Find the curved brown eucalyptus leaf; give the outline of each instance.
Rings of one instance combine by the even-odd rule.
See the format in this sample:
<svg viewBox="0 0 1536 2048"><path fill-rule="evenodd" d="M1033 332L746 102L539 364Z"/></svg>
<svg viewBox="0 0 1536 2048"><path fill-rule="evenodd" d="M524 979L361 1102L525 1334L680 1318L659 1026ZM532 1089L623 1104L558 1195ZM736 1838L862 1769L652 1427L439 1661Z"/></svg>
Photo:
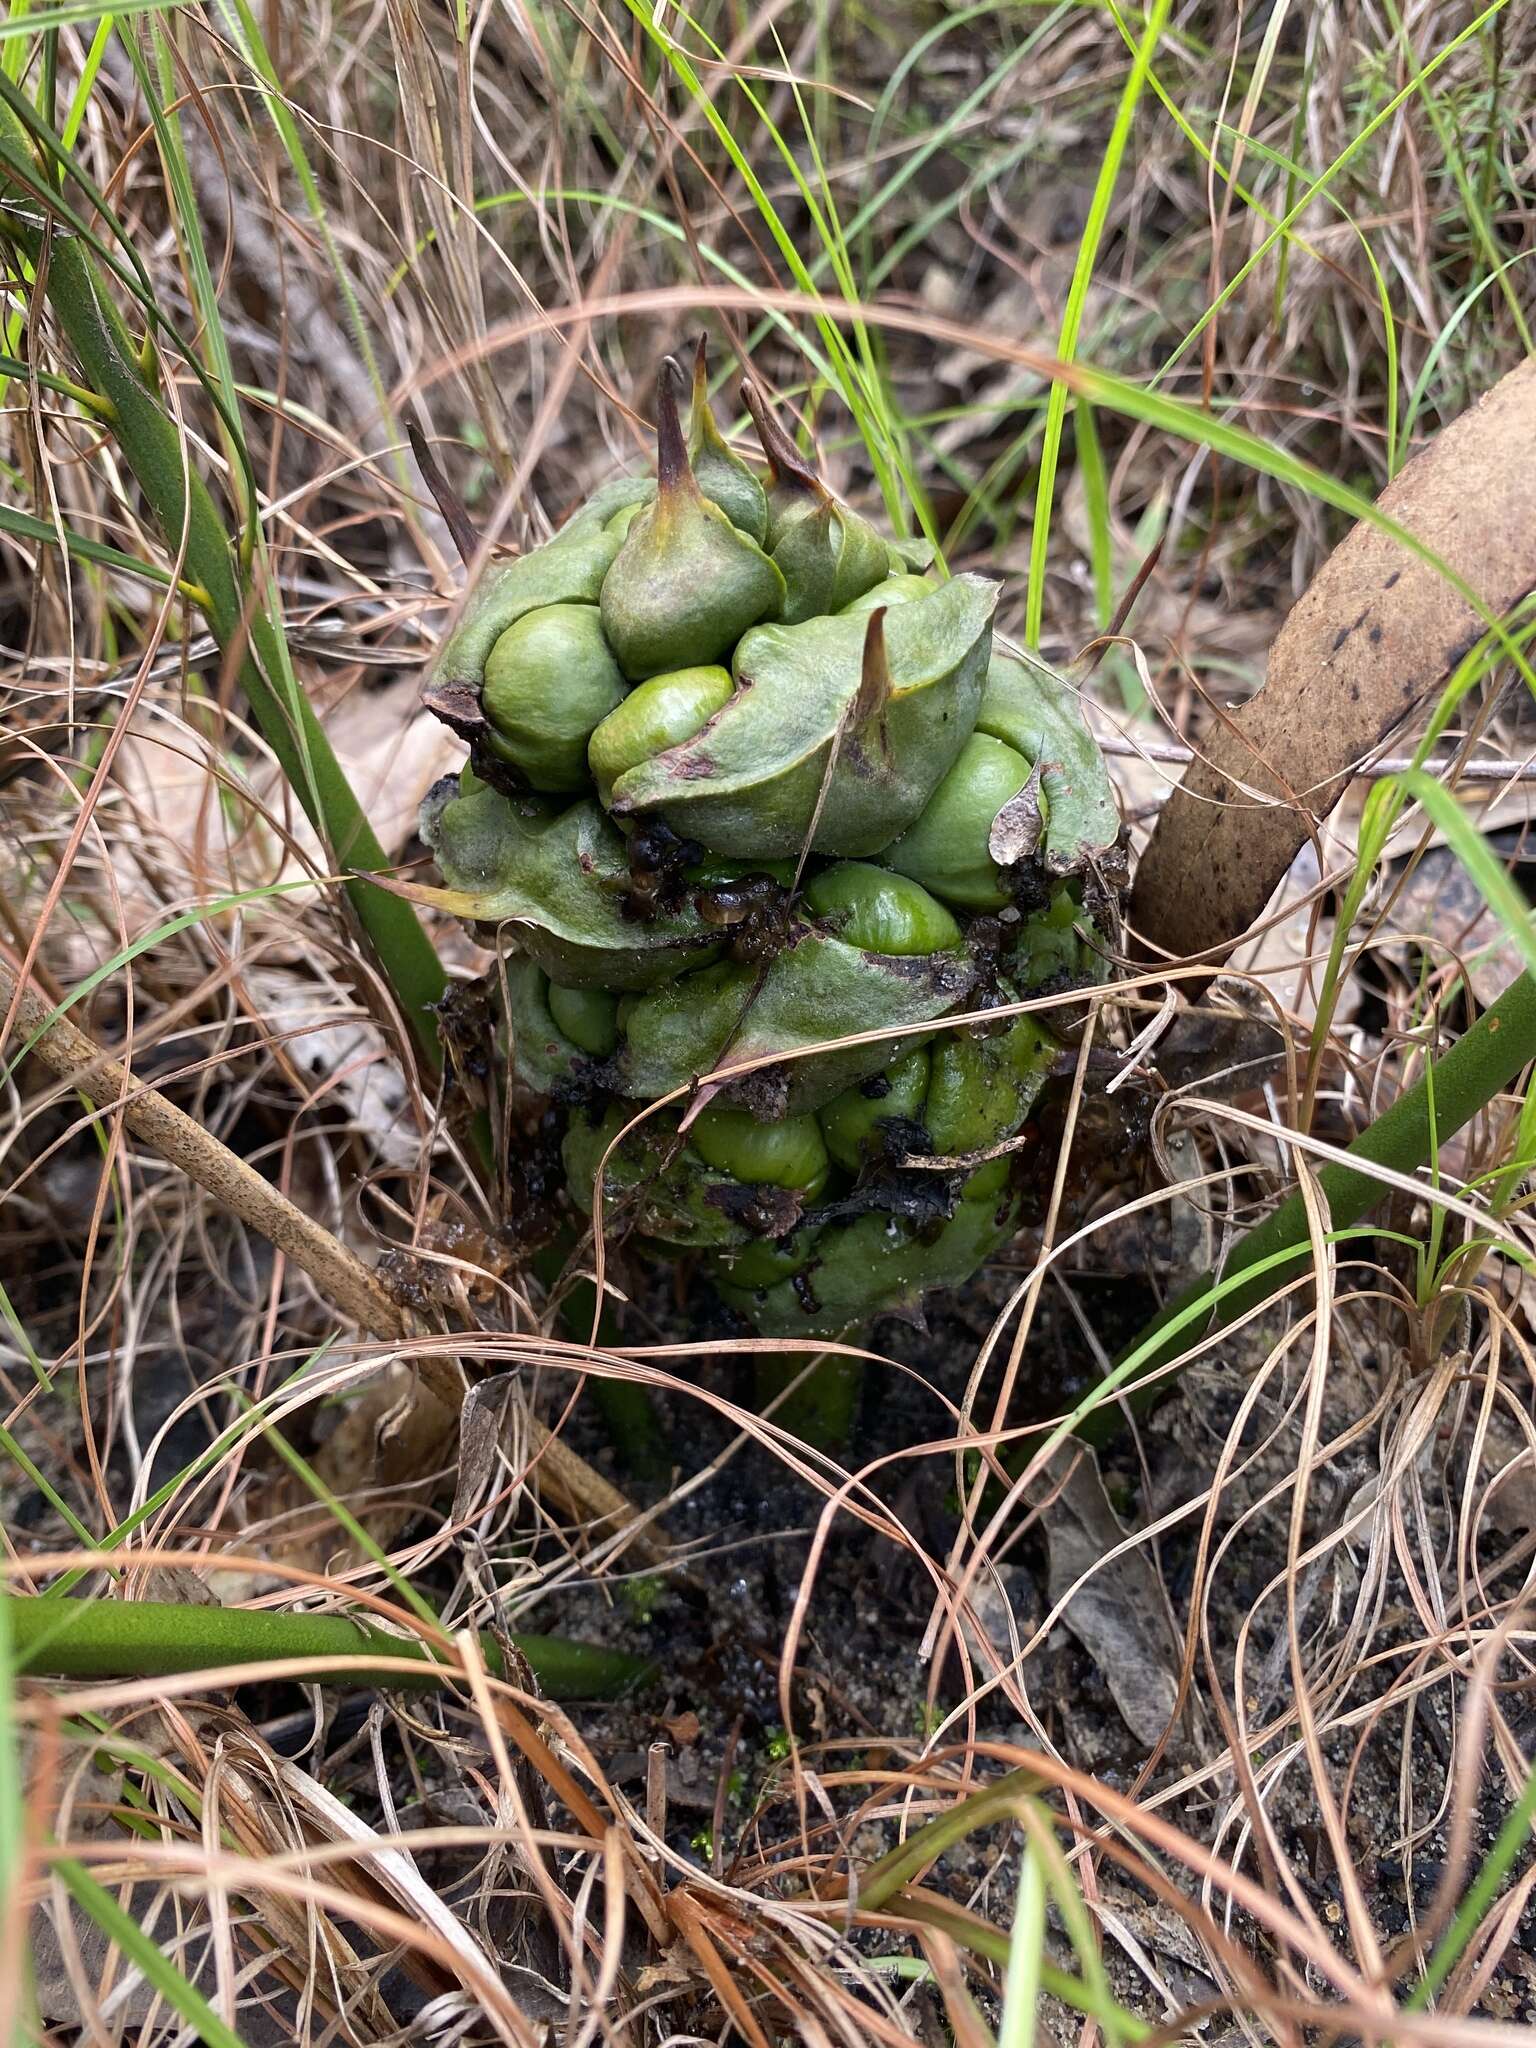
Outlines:
<svg viewBox="0 0 1536 2048"><path fill-rule="evenodd" d="M1335 550L1286 620L1275 641L1263 690L1213 733L1165 808L1137 871L1131 921L1147 946L1176 959L1207 954L1219 959L1258 919L1309 834L1339 801L1354 765L1371 752L1459 662L1485 631L1484 620L1441 574L1390 536L1362 523ZM1381 496L1379 507L1449 564L1495 614L1504 614L1536 587L1536 358L1512 371L1414 458Z"/></svg>

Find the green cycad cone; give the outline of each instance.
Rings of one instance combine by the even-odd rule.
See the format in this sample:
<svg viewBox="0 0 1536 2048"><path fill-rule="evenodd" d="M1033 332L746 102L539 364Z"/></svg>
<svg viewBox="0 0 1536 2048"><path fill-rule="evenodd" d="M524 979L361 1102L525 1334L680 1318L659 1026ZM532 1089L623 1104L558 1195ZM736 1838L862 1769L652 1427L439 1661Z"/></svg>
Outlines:
<svg viewBox="0 0 1536 2048"><path fill-rule="evenodd" d="M797 1371L808 1340L848 1335L883 1311L918 1315L929 1289L962 1284L1015 1233L1050 1165L1035 1098L1067 1060L1050 1034L1059 995L1101 975L1111 955L1120 821L1103 759L1069 683L992 645L1000 586L984 574L931 575L928 544L891 541L835 498L750 385L745 398L768 460L763 473L732 452L711 410L700 343L684 442L681 369L669 358L657 394L658 482L632 476L600 487L544 547L483 569L435 663L427 702L473 746L472 773L433 786L420 825L446 888L396 881L401 893L466 920L498 954L499 1025L519 1116L532 1090L561 1130L566 1223L598 1215L614 1256L682 1259L717 1291L688 1312L741 1317L761 1336L790 1338Z"/></svg>
<svg viewBox="0 0 1536 2048"><path fill-rule="evenodd" d="M658 490L655 502L636 515L603 581L600 602L602 627L624 673L634 681L672 670L718 662L750 625L779 611L784 601L783 577L761 548L702 493L689 464L672 383L676 368L669 358L658 381Z"/></svg>
<svg viewBox="0 0 1536 2048"><path fill-rule="evenodd" d="M765 540L768 520L767 498L763 485L744 461L732 451L721 435L708 396L706 338L702 333L696 346L688 447L691 466L701 492L727 514L734 525L761 546Z"/></svg>

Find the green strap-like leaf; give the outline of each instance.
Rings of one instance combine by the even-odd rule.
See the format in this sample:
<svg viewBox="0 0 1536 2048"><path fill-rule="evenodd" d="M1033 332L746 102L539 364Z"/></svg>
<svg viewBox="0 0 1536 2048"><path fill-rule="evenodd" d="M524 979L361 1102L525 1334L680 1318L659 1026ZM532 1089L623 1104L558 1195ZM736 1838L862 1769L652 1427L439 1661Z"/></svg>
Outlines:
<svg viewBox="0 0 1536 2048"><path fill-rule="evenodd" d="M103 543L92 540L69 527L60 527L12 507L0 505L0 531L40 546L63 544L71 555L162 588L169 586L170 575L159 565L144 561Z"/></svg>

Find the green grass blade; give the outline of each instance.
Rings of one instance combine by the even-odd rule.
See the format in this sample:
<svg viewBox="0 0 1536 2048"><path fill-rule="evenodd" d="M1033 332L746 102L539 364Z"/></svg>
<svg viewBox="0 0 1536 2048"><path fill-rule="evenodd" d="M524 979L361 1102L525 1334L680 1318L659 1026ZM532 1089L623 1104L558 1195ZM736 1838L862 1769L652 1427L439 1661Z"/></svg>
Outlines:
<svg viewBox="0 0 1536 2048"><path fill-rule="evenodd" d="M163 589L169 587L170 575L159 565L140 560L106 544L94 541L66 525L60 527L13 507L0 505L0 532L39 546L63 546L71 556L106 568Z"/></svg>
<svg viewBox="0 0 1536 2048"><path fill-rule="evenodd" d="M1306 1094L1308 1102L1324 1053L1343 979L1344 961L1353 927L1360 914L1375 871L1409 796L1399 779L1384 779L1371 789L1362 810L1354 868L1336 917L1309 1044ZM1444 734L1462 700L1492 665L1493 643L1487 635L1465 654L1443 689L1414 751L1413 766L1420 769ZM1536 630L1536 621L1527 605L1525 617L1511 615L1507 630L1522 648Z"/></svg>
<svg viewBox="0 0 1536 2048"><path fill-rule="evenodd" d="M868 384L836 320L818 312L813 318L839 394L858 425L892 521L905 523L908 504L922 505L922 492L902 460L899 435L892 430L889 391ZM796 285L811 301L816 297L815 279L801 252L798 240L771 198L746 150L702 83L687 54L644 0L626 0L629 11L692 99L733 166L775 242ZM742 78L735 82L763 133L769 137L795 187L829 265L843 242L834 220L829 217L788 142L771 119L762 100ZM722 54L704 37L714 57Z"/></svg>
<svg viewBox="0 0 1536 2048"><path fill-rule="evenodd" d="M78 77L68 113L61 130L61 141L65 150L72 152L77 141L108 46L115 32L116 13L104 15L98 23Z"/></svg>
<svg viewBox="0 0 1536 2048"><path fill-rule="evenodd" d="M1082 401L1074 409L1075 440L1089 530L1091 572L1096 625L1103 631L1111 622L1115 606L1113 541L1107 475L1092 406Z"/></svg>
<svg viewBox="0 0 1536 2048"><path fill-rule="evenodd" d="M305 150L301 129L283 90L256 16L246 0L217 0L233 37L261 82L263 104L280 139L304 199L307 216L319 240L339 296L347 326L379 410L383 433L392 446L400 442L390 395L354 285L334 235L331 214ZM402 454L397 454L393 466L402 482L410 475Z"/></svg>
<svg viewBox="0 0 1536 2048"><path fill-rule="evenodd" d="M1536 975L1536 929L1533 925L1532 909L1450 789L1422 769L1410 769L1393 779L1407 797L1418 802L1438 827L1531 974Z"/></svg>
<svg viewBox="0 0 1536 2048"><path fill-rule="evenodd" d="M41 1390L45 1393L53 1392L53 1382L33 1344L4 1287L0 1284L0 1318L10 1330L12 1339Z"/></svg>
<svg viewBox="0 0 1536 2048"><path fill-rule="evenodd" d="M1464 1895L1423 1976L1406 2001L1408 2011L1422 2011L1456 1965L1515 1860L1530 1843L1532 1826L1536 1819L1536 1763L1532 1764L1517 1802L1511 1807L1477 1876Z"/></svg>
<svg viewBox="0 0 1536 2048"><path fill-rule="evenodd" d="M26 1867L26 1800L21 1768L22 1749L14 1714L14 1653L3 1603L0 1603L0 1927L24 1924L27 1910L21 1899L21 1883ZM22 2048L31 2035L27 2016L15 2010L5 2025L4 2039Z"/></svg>
<svg viewBox="0 0 1536 2048"><path fill-rule="evenodd" d="M275 1425L269 1425L262 1435L317 1502L325 1508L358 1554L369 1558L389 1582L399 1599L430 1627L440 1626L438 1617L430 1605L346 1505ZM323 1350L308 1361L312 1366L324 1355ZM236 1389L237 1399L249 1402L242 1390Z"/></svg>
<svg viewBox="0 0 1536 2048"><path fill-rule="evenodd" d="M1386 0L1387 12L1395 32L1405 71L1414 85L1420 88L1422 100L1460 195L1463 214L1493 278L1497 279L1523 349L1529 355L1536 347L1524 310L1507 277L1508 265L1502 261L1498 243L1481 197L1469 174L1459 140L1458 121L1447 117L1438 96L1424 87L1424 72L1396 0Z"/></svg>
<svg viewBox="0 0 1536 2048"><path fill-rule="evenodd" d="M1335 1242L1382 1198L1385 1184L1368 1169L1373 1165L1408 1175L1425 1165L1435 1144L1453 1136L1536 1060L1536 976L1522 973L1487 1012L1435 1063L1433 1075L1405 1091L1352 1142L1341 1160L1324 1165L1317 1175L1335 1229L1328 1234ZM1306 1208L1298 1191L1237 1243L1218 1282L1203 1280L1188 1289L1150 1325L1079 1413L1098 1410L1081 1433L1091 1441L1104 1440L1115 1428L1113 1412L1101 1404L1104 1394L1171 1364L1181 1355L1185 1335L1219 1308L1222 1324L1262 1303L1269 1278L1311 1254Z"/></svg>
<svg viewBox="0 0 1536 2048"><path fill-rule="evenodd" d="M17 1072L21 1062L51 1027L119 970L177 933L234 909L317 886L306 878L284 883L273 883L220 897L165 920L119 950L85 976L18 1047L2 1072L7 1080Z"/></svg>
<svg viewBox="0 0 1536 2048"><path fill-rule="evenodd" d="M1301 490L1391 537L1445 580L1492 633L1503 655L1511 661L1535 696L1536 674L1506 625L1471 584L1407 527L1383 511L1372 499L1318 466L1196 405L1078 362L1066 380L1077 397L1159 429L1173 437L1190 441Z"/></svg>
<svg viewBox="0 0 1536 2048"><path fill-rule="evenodd" d="M1049 1811L1035 1801L1028 1802L1025 1824L1033 1850L1040 1863L1048 1897L1059 1915L1078 1960L1083 1981L1110 2048L1140 2039L1147 2029L1115 2001L1090 1914L1071 1865L1054 1833Z"/></svg>
<svg viewBox="0 0 1536 2048"><path fill-rule="evenodd" d="M172 549L181 555L208 621L227 658L237 663L239 678L265 741L338 867L354 872L345 890L400 1004L406 1027L430 1071L440 1070L441 1055L431 1011L447 987L443 968L413 909L403 898L369 886L365 874L385 872L389 864L293 671L285 642L260 598L244 584L227 531L173 421L144 381L84 245L70 235L53 237L46 273L49 301L91 388L112 404L116 435ZM8 97L0 114L0 153L13 171L35 180L25 128ZM12 219L9 236L24 249L39 237Z"/></svg>
<svg viewBox="0 0 1536 2048"><path fill-rule="evenodd" d="M1043 1868L1032 1838L1026 1833L1017 1887L998 2036L998 2048L1033 2048L1037 2039L1038 2009L1045 1952L1047 1890Z"/></svg>
<svg viewBox="0 0 1536 2048"><path fill-rule="evenodd" d="M0 44L8 44L24 38L87 22L99 22L102 16L101 0L63 0L60 4L30 12L15 9L0 21ZM168 12L191 4L191 0L114 0L112 12L116 17Z"/></svg>
<svg viewBox="0 0 1536 2048"><path fill-rule="evenodd" d="M1134 119L1173 0L1153 0L1121 97L1103 156L1078 251L1057 346L1059 360L1070 363L1075 357L1086 300ZM1056 380L1049 394L1032 529L1024 631L1027 644L1038 648L1043 615L1044 585L1057 468L1068 394L1066 387Z"/></svg>
<svg viewBox="0 0 1536 2048"><path fill-rule="evenodd" d="M156 135L178 245L190 273L192 300L209 383L222 402L217 418L232 481L237 487L242 557L254 546L258 514L252 488L254 471L234 398L235 376L178 118L167 106L176 96L170 42L159 22L148 27L155 60L152 66L132 37L123 38Z"/></svg>
<svg viewBox="0 0 1536 2048"><path fill-rule="evenodd" d="M1363 150L1368 143L1452 56L1503 10L1508 0L1490 0L1490 4L1441 48L1416 79L1402 88L1353 136L1330 165L1299 194L1269 234L1239 268L1187 332L1156 375L1159 383L1168 377L1211 322L1222 312L1256 269L1286 236L1315 200Z"/></svg>
<svg viewBox="0 0 1536 2048"><path fill-rule="evenodd" d="M1476 304L1488 290L1518 263L1536 255L1536 250L1522 250L1506 260L1497 271L1483 278L1459 302L1433 339L1409 394L1399 429L1398 463L1405 459L1407 447L1431 383L1447 350Z"/></svg>
<svg viewBox="0 0 1536 2048"><path fill-rule="evenodd" d="M184 1467L163 1482L141 1505L99 1538L91 1538L91 1548L106 1554L121 1546L180 1491L209 1473L245 1437L258 1433L269 1408L276 1408L299 1387L318 1357L324 1356L324 1345L277 1387L268 1391L263 1400L235 1417L215 1438ZM92 1566L76 1566L64 1572L39 1597L45 1601L64 1600L90 1573ZM108 1568L110 1560L104 1556L101 1569Z"/></svg>
<svg viewBox="0 0 1536 2048"><path fill-rule="evenodd" d="M147 1934L118 1901L83 1865L71 1858L57 1856L52 1865L73 1899L176 2013L205 2048L246 2048L244 2043L170 1959L157 1941Z"/></svg>
<svg viewBox="0 0 1536 2048"><path fill-rule="evenodd" d="M0 1448L25 1475L80 1542L89 1546L95 1541L89 1530L58 1492L46 1475L41 1471L8 1429L0 1425Z"/></svg>

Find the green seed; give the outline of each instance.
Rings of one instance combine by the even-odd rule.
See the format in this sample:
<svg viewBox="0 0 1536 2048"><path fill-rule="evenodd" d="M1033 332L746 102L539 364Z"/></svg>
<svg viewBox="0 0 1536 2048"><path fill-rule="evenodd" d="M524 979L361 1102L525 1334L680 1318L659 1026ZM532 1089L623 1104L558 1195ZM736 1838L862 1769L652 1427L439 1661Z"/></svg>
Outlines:
<svg viewBox="0 0 1536 2048"><path fill-rule="evenodd" d="M932 595L938 584L924 576L903 573L888 576L842 607L842 616L867 616L872 610L911 602Z"/></svg>
<svg viewBox="0 0 1536 2048"><path fill-rule="evenodd" d="M890 570L895 575L910 573L920 574L932 568L936 559L937 551L933 543L924 537L920 536L899 540L887 540L887 551Z"/></svg>
<svg viewBox="0 0 1536 2048"><path fill-rule="evenodd" d="M959 926L947 910L926 890L912 880L863 862L841 862L817 875L805 891L806 904L816 916L836 922L837 936L846 943L866 951L895 956L913 956L960 949L963 943ZM849 1027L857 1029L861 1020L849 1019Z"/></svg>
<svg viewBox="0 0 1536 2048"><path fill-rule="evenodd" d="M967 741L955 765L942 780L921 817L882 856L883 863L917 881L943 899L972 911L1004 908L1009 898L987 847L996 813L1029 782L1030 764L1014 748L993 737L975 732Z"/></svg>
<svg viewBox="0 0 1536 2048"><path fill-rule="evenodd" d="M837 1165L853 1173L881 1154L882 1125L892 1118L919 1119L922 1115L929 1083L930 1059L927 1049L919 1047L887 1070L882 1078L888 1085L881 1095L870 1095L867 1083L851 1088L838 1096L817 1114L829 1154Z"/></svg>
<svg viewBox="0 0 1536 2048"><path fill-rule="evenodd" d="M716 665L684 669L658 675L637 686L593 731L588 748L588 761L601 798L606 803L616 780L627 770L693 737L731 697L734 686L729 671Z"/></svg>
<svg viewBox="0 0 1536 2048"><path fill-rule="evenodd" d="M613 785L614 815L660 814L677 831L728 858L755 862L767 857L797 857L814 827L813 852L864 858L880 853L915 820L972 731L986 669L997 589L980 577L965 574L933 588L923 600L899 605L883 615L878 633L871 617L825 615L794 625L756 625L738 643L731 664L738 688L699 741L686 742L632 768Z"/></svg>
<svg viewBox="0 0 1536 2048"><path fill-rule="evenodd" d="M424 677L425 701L459 730L469 704L478 702L485 682L487 661L498 639L517 621L534 612L559 605L597 605L604 577L620 547L619 535L605 526L625 505L635 505L654 496L655 485L644 478L626 478L601 488L552 540L514 559L491 562L466 594L459 623L439 646Z"/></svg>
<svg viewBox="0 0 1536 2048"><path fill-rule="evenodd" d="M505 991L507 1036L514 1069L524 1084L538 1093L551 1094L577 1078L582 1051L556 1023L549 1006L550 982L538 964L525 958L511 958L505 964Z"/></svg>
<svg viewBox="0 0 1536 2048"><path fill-rule="evenodd" d="M713 1105L702 1112L689 1129L689 1142L706 1164L747 1184L771 1184L800 1192L811 1200L823 1189L829 1170L828 1152L815 1116L802 1115L771 1124L761 1123L745 1111Z"/></svg>
<svg viewBox="0 0 1536 2048"><path fill-rule="evenodd" d="M1025 921L1012 948L1009 971L1023 993L1031 992L1064 975L1076 979L1100 966L1098 956L1078 938L1075 926L1080 920L1091 932L1092 928L1069 882L1057 887L1047 907Z"/></svg>
<svg viewBox="0 0 1536 2048"><path fill-rule="evenodd" d="M613 1104L595 1127L579 1114L573 1118L562 1144L562 1158L573 1199L590 1214L598 1165L607 1152L603 1197L611 1212L622 1207L625 1223L644 1236L678 1248L724 1248L747 1242L748 1232L728 1216L725 1208L709 1199L713 1177L692 1150L679 1144L676 1115L652 1116L615 1146L619 1134L630 1121L630 1112Z"/></svg>
<svg viewBox="0 0 1536 2048"><path fill-rule="evenodd" d="M936 1155L957 1156L986 1150L1018 1133L1044 1083L1058 1048L1029 1016L1021 1016L995 1037L976 1038L964 1031L946 1034L933 1050L925 1118ZM1005 1153L979 1166L966 1182L962 1192L966 1200L994 1200L1007 1181L1011 1161Z"/></svg>
<svg viewBox="0 0 1536 2048"><path fill-rule="evenodd" d="M617 1000L611 993L597 989L578 989L550 982L547 999L550 1013L560 1032L581 1050L597 1058L606 1058L618 1045Z"/></svg>
<svg viewBox="0 0 1536 2048"><path fill-rule="evenodd" d="M587 786L587 745L593 729L623 700L626 685L604 635L596 606L556 604L527 613L498 637L486 661L482 703L500 751L520 769L534 789L549 792L579 791Z"/></svg>

